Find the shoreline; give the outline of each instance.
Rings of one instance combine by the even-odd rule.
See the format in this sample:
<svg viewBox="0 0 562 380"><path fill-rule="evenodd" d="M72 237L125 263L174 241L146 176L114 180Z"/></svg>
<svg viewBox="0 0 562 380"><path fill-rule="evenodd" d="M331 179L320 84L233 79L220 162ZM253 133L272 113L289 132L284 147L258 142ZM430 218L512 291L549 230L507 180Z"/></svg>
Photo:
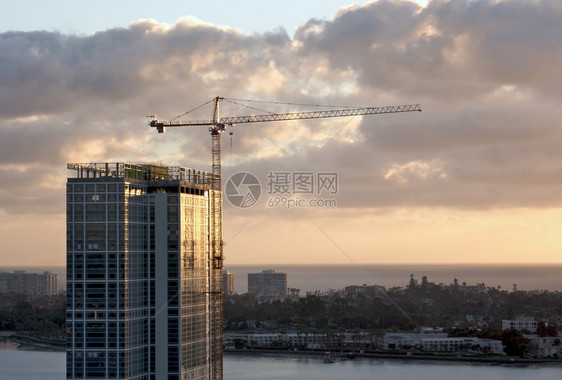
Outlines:
<svg viewBox="0 0 562 380"><path fill-rule="evenodd" d="M562 360L546 359L529 359L505 357L483 357L467 356L445 355L411 354L406 353L402 354L377 352L375 353L366 353L338 352L332 351L331 354L352 356L348 360L353 360L354 358L367 359L379 359L398 360L415 361L456 362L475 363L493 365L507 365L514 366L537 365L545 365L562 366ZM321 351L293 350L244 349L224 349L224 355L244 355L249 356L270 355L293 356L305 356L318 357L320 361L327 352Z"/></svg>
<svg viewBox="0 0 562 380"><path fill-rule="evenodd" d="M523 366L529 365L550 366L562 366L562 360L550 359L532 359L492 356L472 356L408 353L363 352L360 353L354 352L329 351L329 353L335 357L337 361L359 359L382 359L391 360L414 361L452 362L467 363L474 363L492 365ZM273 355L293 357L306 357L317 358L321 361L328 351L283 349L240 349L224 348L224 355L258 356L263 355ZM65 351L66 346L65 342L56 341L38 337L30 336L19 332L7 331L0 331L0 340L11 340L19 343L45 347L59 351Z"/></svg>

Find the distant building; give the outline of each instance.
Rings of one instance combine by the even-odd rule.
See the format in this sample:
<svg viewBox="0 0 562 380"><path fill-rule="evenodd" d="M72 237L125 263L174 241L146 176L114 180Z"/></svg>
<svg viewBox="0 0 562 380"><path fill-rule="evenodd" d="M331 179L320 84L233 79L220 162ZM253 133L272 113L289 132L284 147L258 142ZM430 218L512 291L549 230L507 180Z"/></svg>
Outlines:
<svg viewBox="0 0 562 380"><path fill-rule="evenodd" d="M506 330L513 329L521 331L525 330L533 333L537 333L538 322L531 317L518 317L513 320L502 320L502 330Z"/></svg>
<svg viewBox="0 0 562 380"><path fill-rule="evenodd" d="M313 333L226 333L224 337L225 346L229 348L242 347L252 348L253 347L266 347L279 346L296 348L315 349L342 348L357 349L376 349L376 340L372 334L362 332L360 333L345 333L337 334Z"/></svg>
<svg viewBox="0 0 562 380"><path fill-rule="evenodd" d="M421 339L421 350L428 352L459 352L461 351L474 352L486 354L504 354L502 342L503 341L490 339L484 339L473 337L448 337L446 338L431 338Z"/></svg>
<svg viewBox="0 0 562 380"><path fill-rule="evenodd" d="M226 295L230 295L234 294L234 274L226 270L223 270L223 293Z"/></svg>
<svg viewBox="0 0 562 380"><path fill-rule="evenodd" d="M448 335L445 333L420 333L422 334L414 333L385 333L383 341L383 350L401 350L408 346L408 348L417 346L419 348L423 339L446 339Z"/></svg>
<svg viewBox="0 0 562 380"><path fill-rule="evenodd" d="M380 349L398 351L413 350L431 352L469 352L483 354L491 354L504 355L501 340L483 339L472 337L449 337L445 334L424 334L398 333L386 334L382 340L374 334L366 332L327 334L323 333L251 333L247 334L233 333L225 334L224 341L226 346L230 348L239 347L263 347L274 346L297 347L311 349L324 349L337 347L341 349L345 348L352 349Z"/></svg>
<svg viewBox="0 0 562 380"><path fill-rule="evenodd" d="M264 270L260 273L248 273L248 293L255 294L258 298L281 299L285 298L287 294L287 273L279 273L274 270Z"/></svg>
<svg viewBox="0 0 562 380"><path fill-rule="evenodd" d="M556 357L558 358L562 357L562 343L561 341L562 337L557 336L555 337L543 337L536 335L532 335L524 334L525 338L529 339L530 343L529 348L529 354L535 357L540 358Z"/></svg>
<svg viewBox="0 0 562 380"><path fill-rule="evenodd" d="M0 272L0 293L13 292L27 294L33 296L53 295L57 294L57 275L47 271L41 274L33 273L25 273L25 271L14 271L13 273L5 272Z"/></svg>
<svg viewBox="0 0 562 380"><path fill-rule="evenodd" d="M289 287L287 296L292 300L298 300L300 296L300 289L296 288L290 288Z"/></svg>
<svg viewBox="0 0 562 380"><path fill-rule="evenodd" d="M374 296L380 296L382 292L380 287L376 285L368 285L364 284L361 286L354 285L345 287L345 291L346 295L367 294Z"/></svg>
<svg viewBox="0 0 562 380"><path fill-rule="evenodd" d="M384 335L383 345L383 349L388 350L408 350L413 349L428 352L459 352L464 351L485 354L504 354L502 342L500 340L484 339L473 337L448 337L447 334L438 333L424 334L402 333L389 333Z"/></svg>

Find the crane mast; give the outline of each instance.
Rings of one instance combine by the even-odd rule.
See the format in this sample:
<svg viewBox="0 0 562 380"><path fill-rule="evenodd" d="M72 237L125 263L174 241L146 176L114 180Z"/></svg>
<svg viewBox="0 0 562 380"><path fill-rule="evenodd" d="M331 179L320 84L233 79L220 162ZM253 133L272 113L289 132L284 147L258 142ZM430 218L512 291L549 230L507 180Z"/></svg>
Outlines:
<svg viewBox="0 0 562 380"><path fill-rule="evenodd" d="M210 354L211 366L210 379L222 380L223 376L222 356L223 352L223 320L222 306L223 300L222 276L223 262L222 217L222 195L221 186L222 166L221 135L226 130L226 126L232 126L236 124L279 121L343 117L421 111L420 104L378 107L350 108L322 111L282 113L275 113L259 115L220 117L219 102L225 98L217 96L213 99L214 103L214 111L212 120L166 122L158 121L154 115L148 125L157 129L158 133L163 133L166 127L203 126L208 126L211 137L212 163L212 175L210 195L210 216L209 229L212 263L209 274L210 290L209 295L211 311L210 328L211 350Z"/></svg>
<svg viewBox="0 0 562 380"><path fill-rule="evenodd" d="M209 129L211 133L212 141L212 171L213 175L212 184L213 189L221 191L221 134L226 130L225 125L220 122L219 109L219 100L218 96L215 100L215 104L213 116L213 120Z"/></svg>

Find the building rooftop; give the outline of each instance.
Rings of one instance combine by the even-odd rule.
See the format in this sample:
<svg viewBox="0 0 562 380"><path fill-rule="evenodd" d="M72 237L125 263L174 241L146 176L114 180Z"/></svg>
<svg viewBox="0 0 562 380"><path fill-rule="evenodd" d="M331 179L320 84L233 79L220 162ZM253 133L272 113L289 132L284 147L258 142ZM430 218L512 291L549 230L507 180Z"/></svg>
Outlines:
<svg viewBox="0 0 562 380"><path fill-rule="evenodd" d="M201 184L210 184L213 176L210 172L178 166L167 166L160 164L130 163L126 162L117 162L111 163L107 162L105 163L68 163L66 168L76 171L76 178L84 179L85 178L100 178L104 177L113 178L123 178L131 180L156 181L184 181Z"/></svg>

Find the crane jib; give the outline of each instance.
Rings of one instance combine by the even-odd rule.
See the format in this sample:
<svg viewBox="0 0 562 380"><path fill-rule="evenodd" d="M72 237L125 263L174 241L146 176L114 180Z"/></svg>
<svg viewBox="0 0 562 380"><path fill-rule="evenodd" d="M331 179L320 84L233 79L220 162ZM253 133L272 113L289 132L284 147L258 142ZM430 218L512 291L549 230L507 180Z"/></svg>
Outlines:
<svg viewBox="0 0 562 380"><path fill-rule="evenodd" d="M305 112L298 112L274 114L251 115L245 116L221 117L219 121L211 120L188 121L184 122L180 121L176 122L159 122L156 120L152 120L150 125L159 129L163 127L198 126L208 126L220 124L224 125L246 123L276 121L282 121L308 119L357 116L394 113L422 111L419 104L413 105L402 105L394 106L374 107L356 108L333 110Z"/></svg>

